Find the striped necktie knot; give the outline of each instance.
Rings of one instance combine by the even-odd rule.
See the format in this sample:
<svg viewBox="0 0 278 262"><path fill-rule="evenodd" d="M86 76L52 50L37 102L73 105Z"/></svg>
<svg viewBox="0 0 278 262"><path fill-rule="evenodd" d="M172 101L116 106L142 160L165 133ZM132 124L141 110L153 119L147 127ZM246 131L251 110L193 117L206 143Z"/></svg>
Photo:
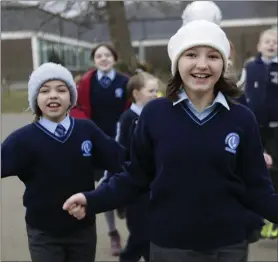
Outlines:
<svg viewBox="0 0 278 262"><path fill-rule="evenodd" d="M100 80L100 82L101 86L105 88L109 87L112 81L111 80L109 77L104 75Z"/></svg>
<svg viewBox="0 0 278 262"><path fill-rule="evenodd" d="M58 124L57 128L56 126L55 134L57 137L61 137L65 136L66 132L66 130L63 125L59 124Z"/></svg>

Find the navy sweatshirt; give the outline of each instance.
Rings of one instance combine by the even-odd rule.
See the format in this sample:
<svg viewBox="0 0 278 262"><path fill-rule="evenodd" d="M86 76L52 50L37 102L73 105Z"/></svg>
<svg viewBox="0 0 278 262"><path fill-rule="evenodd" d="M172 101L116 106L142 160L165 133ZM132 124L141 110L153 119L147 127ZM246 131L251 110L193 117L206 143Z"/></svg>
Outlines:
<svg viewBox="0 0 278 262"><path fill-rule="evenodd" d="M135 113L131 108L127 110L121 115L119 122L119 127L117 131L116 141L118 142L125 148L126 152L126 156L125 161L129 161L130 159L130 151L131 141L139 118L139 114ZM105 178L105 179L109 179L110 177L114 175L114 173L108 172ZM121 163L124 164L124 163L125 162Z"/></svg>
<svg viewBox="0 0 278 262"><path fill-rule="evenodd" d="M245 94L244 94L237 99L236 100L237 102L243 105L248 107L248 105Z"/></svg>
<svg viewBox="0 0 278 262"><path fill-rule="evenodd" d="M73 230L90 225L95 222L92 217L88 217L80 221L74 218L62 209L63 204L67 198L73 194L81 191L94 189L94 167L106 169L112 172L119 172L121 169L121 164L125 157L125 150L111 138L107 137L91 120L79 120L70 118L71 124L66 136L62 140L56 137L41 125L38 122L30 124L14 132L3 142L1 150L1 177L16 176L24 183L26 187L23 199L23 203L26 208L26 222L31 226L55 234L64 234L69 233Z"/></svg>
<svg viewBox="0 0 278 262"><path fill-rule="evenodd" d="M116 134L117 127L117 123L121 115L126 108L127 102L126 85L128 81L128 77L117 72L116 73L115 77L110 86L104 89L100 84L97 78L97 73L92 77L91 82L91 101L92 119L96 124L99 127L109 136L115 138Z"/></svg>
<svg viewBox="0 0 278 262"><path fill-rule="evenodd" d="M131 142L139 117L140 116L131 109L126 110L121 116L120 121L120 126L118 142L123 146L125 147L128 153L129 156L130 152L130 148Z"/></svg>
<svg viewBox="0 0 278 262"><path fill-rule="evenodd" d="M150 241L162 247L186 249L205 250L237 243L247 238L247 220L246 215L249 209L271 221L278 223L278 197L274 191L264 159L258 128L254 115L249 109L239 104L230 104L230 111L220 105L206 118L201 122L197 120L183 102L174 107L172 103L164 97L151 102L143 109L132 140L131 151L131 163L126 163L125 167L127 171L113 176L94 191L84 193L87 199L87 212L91 214L103 212L128 203L150 188L151 192L150 217Z"/></svg>
<svg viewBox="0 0 278 262"><path fill-rule="evenodd" d="M249 108L253 111L257 119L258 123L262 126L267 126L270 122L274 121L278 121L278 61L273 61L269 64L265 64L262 60L261 56L259 55L253 60L249 61L246 65L246 85L245 90L246 96L248 103Z"/></svg>

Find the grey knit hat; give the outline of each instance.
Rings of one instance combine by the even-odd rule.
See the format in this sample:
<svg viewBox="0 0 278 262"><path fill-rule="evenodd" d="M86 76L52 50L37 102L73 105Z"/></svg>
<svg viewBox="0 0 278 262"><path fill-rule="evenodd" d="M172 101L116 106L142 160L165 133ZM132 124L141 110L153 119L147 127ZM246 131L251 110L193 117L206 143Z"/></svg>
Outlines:
<svg viewBox="0 0 278 262"><path fill-rule="evenodd" d="M75 107L77 100L77 90L75 82L72 75L70 71L61 65L50 62L41 65L35 70L34 70L30 76L28 84L28 96L29 106L34 114L36 110L37 98L38 94L41 87L45 82L53 80L59 80L64 82L67 86L69 88L71 104L70 108Z"/></svg>

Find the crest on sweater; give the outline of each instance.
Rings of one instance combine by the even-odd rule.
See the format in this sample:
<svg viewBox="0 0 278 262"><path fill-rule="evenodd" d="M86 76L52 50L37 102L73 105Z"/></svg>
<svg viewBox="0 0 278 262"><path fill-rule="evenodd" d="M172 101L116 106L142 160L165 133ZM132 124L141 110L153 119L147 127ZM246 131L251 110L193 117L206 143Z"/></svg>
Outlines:
<svg viewBox="0 0 278 262"><path fill-rule="evenodd" d="M236 154L236 150L239 145L240 141L240 138L238 134L233 132L231 133L230 133L226 136L225 141L225 150L231 153Z"/></svg>
<svg viewBox="0 0 278 262"><path fill-rule="evenodd" d="M118 98L122 98L123 94L123 89L121 88L117 88L115 91L115 97Z"/></svg>
<svg viewBox="0 0 278 262"><path fill-rule="evenodd" d="M81 150L83 154L83 156L85 156L86 157L91 156L92 145L91 141L87 140L85 140L82 144L81 146Z"/></svg>

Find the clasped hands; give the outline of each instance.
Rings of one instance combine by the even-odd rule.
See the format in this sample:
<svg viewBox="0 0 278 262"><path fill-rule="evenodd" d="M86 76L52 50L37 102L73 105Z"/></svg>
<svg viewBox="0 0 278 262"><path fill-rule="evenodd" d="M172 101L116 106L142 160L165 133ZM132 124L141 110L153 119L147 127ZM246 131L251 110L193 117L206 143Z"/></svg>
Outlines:
<svg viewBox="0 0 278 262"><path fill-rule="evenodd" d="M68 211L69 214L73 216L79 220L83 219L86 215L86 209L87 201L85 196L81 193L76 193L78 194L73 195L68 199L66 201L63 206L63 210Z"/></svg>

